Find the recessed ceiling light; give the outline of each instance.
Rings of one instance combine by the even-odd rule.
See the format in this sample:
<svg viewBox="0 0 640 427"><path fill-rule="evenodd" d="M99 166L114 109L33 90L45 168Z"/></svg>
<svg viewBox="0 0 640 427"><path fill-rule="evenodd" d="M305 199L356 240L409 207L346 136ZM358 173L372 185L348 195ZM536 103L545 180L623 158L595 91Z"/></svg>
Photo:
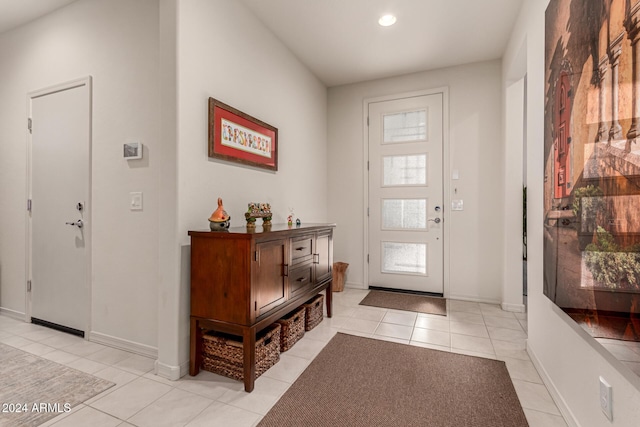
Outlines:
<svg viewBox="0 0 640 427"><path fill-rule="evenodd" d="M385 27L390 26L396 23L397 19L394 15L388 14L383 16L379 19L379 25L383 26Z"/></svg>

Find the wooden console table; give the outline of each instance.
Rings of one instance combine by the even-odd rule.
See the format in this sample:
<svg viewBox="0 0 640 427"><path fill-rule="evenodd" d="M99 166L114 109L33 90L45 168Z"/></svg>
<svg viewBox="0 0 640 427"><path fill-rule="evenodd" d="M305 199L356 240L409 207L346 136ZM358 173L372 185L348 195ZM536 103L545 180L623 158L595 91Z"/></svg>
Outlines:
<svg viewBox="0 0 640 427"><path fill-rule="evenodd" d="M191 238L191 272L190 375L197 375L202 363L202 331L212 330L240 336L243 340L244 374L245 391L250 392L254 389L255 373L255 345L257 333L324 290L328 317L332 317L332 296L331 289L333 254L333 224L311 224L302 226L275 225L253 229L237 227L222 232L204 231L188 231Z"/></svg>

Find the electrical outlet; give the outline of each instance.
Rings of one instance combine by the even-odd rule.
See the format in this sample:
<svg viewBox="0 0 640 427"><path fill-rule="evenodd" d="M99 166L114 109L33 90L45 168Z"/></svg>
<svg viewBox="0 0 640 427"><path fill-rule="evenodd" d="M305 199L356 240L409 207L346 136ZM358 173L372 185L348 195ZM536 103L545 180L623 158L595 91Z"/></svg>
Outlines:
<svg viewBox="0 0 640 427"><path fill-rule="evenodd" d="M600 385L600 402L601 408L604 413L611 422L613 418L612 411L612 388L606 381L603 377L599 377Z"/></svg>

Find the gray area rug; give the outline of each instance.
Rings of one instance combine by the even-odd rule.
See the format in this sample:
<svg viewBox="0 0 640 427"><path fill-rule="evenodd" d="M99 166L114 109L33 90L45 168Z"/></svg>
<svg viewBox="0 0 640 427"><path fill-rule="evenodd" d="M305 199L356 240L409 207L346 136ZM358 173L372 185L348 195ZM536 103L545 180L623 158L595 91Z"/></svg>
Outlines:
<svg viewBox="0 0 640 427"><path fill-rule="evenodd" d="M4 344L0 344L0 406L0 427L18 427L37 426L51 419L109 388L115 384L66 366L53 362Z"/></svg>
<svg viewBox="0 0 640 427"><path fill-rule="evenodd" d="M428 314L433 314L446 316L446 299L442 298L403 293L372 290L359 304L363 305L417 312Z"/></svg>
<svg viewBox="0 0 640 427"><path fill-rule="evenodd" d="M338 333L327 345L262 420L258 425L262 427L334 426L367 427L375 426L494 427L526 427L528 424L504 362Z"/></svg>

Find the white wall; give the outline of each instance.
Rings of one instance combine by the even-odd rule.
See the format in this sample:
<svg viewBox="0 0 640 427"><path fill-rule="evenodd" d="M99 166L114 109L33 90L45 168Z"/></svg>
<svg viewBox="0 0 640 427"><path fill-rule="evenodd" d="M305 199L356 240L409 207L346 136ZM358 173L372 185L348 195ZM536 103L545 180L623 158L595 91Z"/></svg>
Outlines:
<svg viewBox="0 0 640 427"><path fill-rule="evenodd" d="M524 312L525 308L523 301L523 242L522 238L523 190L523 162L525 82L523 77L518 80L510 83L505 89L504 108L504 125L505 129L504 148L504 227L503 235L504 241L504 264L502 303L502 308L506 310Z"/></svg>
<svg viewBox="0 0 640 427"><path fill-rule="evenodd" d="M585 427L620 426L638 426L640 422L640 378L618 361L547 298L543 294L542 238L543 234L543 129L545 68L544 57L544 12L549 0L525 0L503 61L503 76L512 76L515 69L519 68L519 48L524 44L526 51L527 95L527 163L528 203L528 283L529 289L528 350L564 414L573 424ZM599 376L603 376L613 387L613 423L609 422L600 409L598 384Z"/></svg>
<svg viewBox="0 0 640 427"><path fill-rule="evenodd" d="M182 245L181 288L183 297L177 310L186 314L181 320L179 359L184 362L188 356L188 339L189 239L187 232L192 229L208 229L208 218L217 206L217 198L221 196L233 226L243 226L248 201L271 202L275 222L284 223L291 207L303 223L327 221L327 156L326 151L327 89L240 2L221 0L192 0L179 3L178 16L178 148L179 240ZM207 114L209 97L213 97L278 128L279 169L276 173L209 159L207 153Z"/></svg>
<svg viewBox="0 0 640 427"><path fill-rule="evenodd" d="M25 26L0 34L0 178L0 308L20 313L25 313L25 259L27 163L26 98L28 92L89 75L93 76L92 200L93 232L92 287L92 332L155 348L157 335L158 209L158 171L156 163L159 120L158 71L158 2L154 0L81 0ZM129 138L136 138L145 145L144 160L129 163L122 158L122 144ZM144 191L144 211L135 213L129 210L130 191Z"/></svg>
<svg viewBox="0 0 640 427"><path fill-rule="evenodd" d="M450 256L448 297L500 303L502 292L502 254L503 250L502 227L503 211L501 101L501 61L490 61L330 88L329 93L329 220L337 223L334 246L334 259L350 263L347 280L350 286L365 287L364 278L364 200L363 99L448 86L450 98L450 168L459 170L460 180L452 181L450 198L464 199L464 211L446 212L445 217L449 224ZM454 197L453 188L459 191Z"/></svg>
<svg viewBox="0 0 640 427"><path fill-rule="evenodd" d="M163 146L160 151L159 198L158 222L160 231L158 249L159 261L158 300L158 359L156 363L156 374L173 379L180 376L180 356L177 344L183 317L190 314L180 312L181 291L180 286L180 239L177 230L178 223L177 218L178 207L177 184L177 116L177 4L178 0L159 0L160 36L160 114L161 118L159 143Z"/></svg>

